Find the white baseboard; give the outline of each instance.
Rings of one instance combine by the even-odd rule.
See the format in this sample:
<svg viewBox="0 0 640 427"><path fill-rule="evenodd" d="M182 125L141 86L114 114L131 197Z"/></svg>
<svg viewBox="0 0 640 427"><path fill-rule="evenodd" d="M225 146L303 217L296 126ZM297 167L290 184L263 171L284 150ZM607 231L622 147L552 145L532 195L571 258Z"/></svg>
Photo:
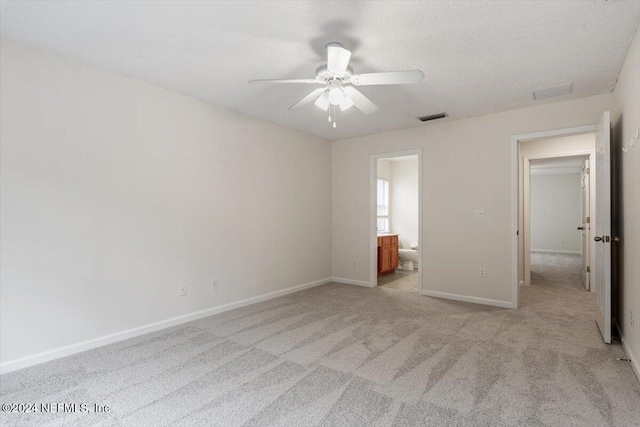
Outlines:
<svg viewBox="0 0 640 427"><path fill-rule="evenodd" d="M354 285L368 287L374 287L368 282L356 280L337 277L333 277L332 276L331 281L344 284Z"/></svg>
<svg viewBox="0 0 640 427"><path fill-rule="evenodd" d="M331 282L334 278L327 278L312 282L238 301L175 317L161 321L77 343L9 361L0 364L0 374L6 373L78 353L163 329L213 315L223 312L257 303L300 291Z"/></svg>
<svg viewBox="0 0 640 427"><path fill-rule="evenodd" d="M502 301L469 296L426 290L422 290L422 295L439 298L452 300L471 303L500 307L505 308L514 308L512 302Z"/></svg>
<svg viewBox="0 0 640 427"><path fill-rule="evenodd" d="M581 255L581 252L579 251L558 250L555 249L530 249L530 252L545 253L571 254L580 255Z"/></svg>
<svg viewBox="0 0 640 427"><path fill-rule="evenodd" d="M628 356L631 361L632 368L635 374L639 382L640 380L640 360L632 353L630 349L625 343L624 335L623 337L621 334L621 340L622 346L624 350Z"/></svg>

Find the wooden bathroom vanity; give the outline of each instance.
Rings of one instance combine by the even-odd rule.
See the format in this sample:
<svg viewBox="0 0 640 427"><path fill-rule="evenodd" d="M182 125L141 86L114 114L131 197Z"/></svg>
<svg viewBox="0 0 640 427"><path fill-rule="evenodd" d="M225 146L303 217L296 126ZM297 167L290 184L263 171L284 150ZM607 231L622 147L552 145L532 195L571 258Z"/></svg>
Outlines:
<svg viewBox="0 0 640 427"><path fill-rule="evenodd" d="M393 272L398 267L399 257L398 234L390 234L388 235L379 235L377 238L378 262L378 276Z"/></svg>

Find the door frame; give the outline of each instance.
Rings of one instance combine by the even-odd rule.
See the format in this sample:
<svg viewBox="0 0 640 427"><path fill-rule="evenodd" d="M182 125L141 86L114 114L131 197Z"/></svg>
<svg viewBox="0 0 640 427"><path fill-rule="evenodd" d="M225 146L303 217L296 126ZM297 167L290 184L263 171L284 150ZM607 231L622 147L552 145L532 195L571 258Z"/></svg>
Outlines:
<svg viewBox="0 0 640 427"><path fill-rule="evenodd" d="M520 170L519 159L519 152L520 142L532 140L574 135L595 132L597 128L597 124L583 126L566 128L536 132L526 133L513 135L511 139L511 224L512 235L511 244L512 283L511 302L512 308L517 309L519 306L519 287L520 285L518 272L519 268L520 244L520 236L518 235L519 219L519 174Z"/></svg>
<svg viewBox="0 0 640 427"><path fill-rule="evenodd" d="M418 285L419 293L422 294L424 282L425 263L422 255L423 253L423 163L422 148L373 154L370 157L370 245L370 263L369 286L373 288L377 287L377 161L380 159L414 155L418 155L418 257L419 261L418 268Z"/></svg>
<svg viewBox="0 0 640 427"><path fill-rule="evenodd" d="M583 162L583 166L581 170L581 200L581 216L582 222L580 226L584 228L581 231L581 246L583 266L584 267L582 279L583 287L588 291L592 292L590 267L592 256L595 260L595 254L592 254L591 241L591 218L593 217L592 206L593 199L592 195L595 191L591 184L592 178L592 168L596 165L592 165L592 159L595 164L595 153L594 156L589 158ZM587 255L588 262L585 264L585 252ZM588 216L590 222L585 222ZM584 214L588 211L589 215ZM586 168L589 172L585 172Z"/></svg>

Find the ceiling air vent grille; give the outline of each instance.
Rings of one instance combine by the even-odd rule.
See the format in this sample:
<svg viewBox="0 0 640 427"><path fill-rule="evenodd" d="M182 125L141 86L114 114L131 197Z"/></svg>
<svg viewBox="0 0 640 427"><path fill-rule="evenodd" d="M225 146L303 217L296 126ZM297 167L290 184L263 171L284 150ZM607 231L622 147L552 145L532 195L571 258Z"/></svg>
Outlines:
<svg viewBox="0 0 640 427"><path fill-rule="evenodd" d="M419 120L423 122L439 119L447 117L447 114L443 112L442 113L434 114L426 116L418 117Z"/></svg>
<svg viewBox="0 0 640 427"><path fill-rule="evenodd" d="M534 100L538 100L562 96L571 94L572 90L572 83L566 85L558 86L544 89L533 91L533 96Z"/></svg>

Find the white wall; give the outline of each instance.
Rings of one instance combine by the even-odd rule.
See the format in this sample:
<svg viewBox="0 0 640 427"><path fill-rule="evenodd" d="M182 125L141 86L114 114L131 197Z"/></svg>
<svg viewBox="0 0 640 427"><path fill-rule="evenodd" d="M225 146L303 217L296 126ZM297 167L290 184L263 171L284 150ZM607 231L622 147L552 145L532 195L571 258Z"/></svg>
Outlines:
<svg viewBox="0 0 640 427"><path fill-rule="evenodd" d="M389 181L391 180L391 161L383 159L378 159L377 162L377 177L383 179L385 179Z"/></svg>
<svg viewBox="0 0 640 427"><path fill-rule="evenodd" d="M417 156L415 159L410 159L391 161L391 174L390 189L391 199L391 231L397 234L402 248L410 248L410 243L418 243L418 199L419 169Z"/></svg>
<svg viewBox="0 0 640 427"><path fill-rule="evenodd" d="M0 334L2 363L129 329L326 278L331 276L331 147L329 142L197 101L186 96L7 41L1 41L1 239ZM188 283L188 295L178 297L178 283ZM211 278L219 278L219 290L209 290Z"/></svg>
<svg viewBox="0 0 640 427"><path fill-rule="evenodd" d="M581 200L581 174L543 174L531 176L531 250L548 251L546 252L581 253L581 232L577 229L581 224L582 211Z"/></svg>
<svg viewBox="0 0 640 427"><path fill-rule="evenodd" d="M514 302L516 296L512 294L512 250L511 201L512 135L591 124L596 124L604 111L611 109L612 95L607 94L492 114L455 121L427 123L414 128L332 142L333 182L333 276L369 282L370 155L417 148L423 148L423 239L422 264L424 268L424 289L443 296L460 297L473 301L507 306ZM474 221L475 209L485 209L485 221ZM479 269L485 267L487 278L480 277Z"/></svg>
<svg viewBox="0 0 640 427"><path fill-rule="evenodd" d="M629 148L627 153L622 151L623 143L628 143L634 133L640 129L640 28L635 36L617 82L614 92L614 107L612 113L612 120L614 132L612 155L616 177L622 192L618 197L619 221L615 228L622 238L616 247L620 252L623 261L619 267L614 309L617 323L627 350L633 361L637 373L640 377L640 204L640 141L636 141L635 146ZM635 315L635 326L631 326L631 310Z"/></svg>

